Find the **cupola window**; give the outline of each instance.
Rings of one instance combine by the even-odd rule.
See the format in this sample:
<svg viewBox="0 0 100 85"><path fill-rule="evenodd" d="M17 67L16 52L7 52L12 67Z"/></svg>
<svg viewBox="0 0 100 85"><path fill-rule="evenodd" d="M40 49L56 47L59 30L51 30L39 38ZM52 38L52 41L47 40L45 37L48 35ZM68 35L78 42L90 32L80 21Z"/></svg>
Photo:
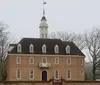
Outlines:
<svg viewBox="0 0 100 85"><path fill-rule="evenodd" d="M34 47L32 43L29 47L30 54L31 53L35 52L34 51Z"/></svg>
<svg viewBox="0 0 100 85"><path fill-rule="evenodd" d="M21 49L21 44L18 44L17 47L17 52L21 52L22 48Z"/></svg>
<svg viewBox="0 0 100 85"><path fill-rule="evenodd" d="M66 53L70 53L70 46L68 44L65 49L66 51Z"/></svg>
<svg viewBox="0 0 100 85"><path fill-rule="evenodd" d="M57 44L54 48L55 53L59 53L59 48Z"/></svg>
<svg viewBox="0 0 100 85"><path fill-rule="evenodd" d="M45 53L46 53L46 47L45 43L42 47L42 52Z"/></svg>

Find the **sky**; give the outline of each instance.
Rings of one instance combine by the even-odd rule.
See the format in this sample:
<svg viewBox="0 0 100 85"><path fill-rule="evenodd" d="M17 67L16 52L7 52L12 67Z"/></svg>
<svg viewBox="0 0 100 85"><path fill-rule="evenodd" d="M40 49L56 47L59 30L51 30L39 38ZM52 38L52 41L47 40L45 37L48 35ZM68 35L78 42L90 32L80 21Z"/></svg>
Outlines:
<svg viewBox="0 0 100 85"><path fill-rule="evenodd" d="M47 22L49 26L48 30L49 32L49 34L53 32L65 31L68 32L82 33L88 30L92 30L93 26L94 27L100 28L100 0L44 0L48 3L45 6L45 7ZM14 36L18 38L29 37L36 38L34 37L39 37L39 26L42 15L43 4L43 0L0 0L0 21L3 21L4 23L9 25L8 31L11 32L12 36Z"/></svg>

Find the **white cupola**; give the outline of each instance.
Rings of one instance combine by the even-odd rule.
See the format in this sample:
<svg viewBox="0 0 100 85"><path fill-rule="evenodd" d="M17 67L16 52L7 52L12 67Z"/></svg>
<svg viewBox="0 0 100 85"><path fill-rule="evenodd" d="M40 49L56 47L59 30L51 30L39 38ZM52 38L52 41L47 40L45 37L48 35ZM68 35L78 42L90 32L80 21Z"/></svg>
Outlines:
<svg viewBox="0 0 100 85"><path fill-rule="evenodd" d="M43 16L41 20L40 27L39 25L40 31L40 38L48 38L48 26L47 21L45 16Z"/></svg>
<svg viewBox="0 0 100 85"><path fill-rule="evenodd" d="M47 21L45 15L44 3L45 4L47 3L45 2L44 1L44 0L43 1L43 18L42 16L41 22L39 27L40 29L40 38L48 38L48 26Z"/></svg>

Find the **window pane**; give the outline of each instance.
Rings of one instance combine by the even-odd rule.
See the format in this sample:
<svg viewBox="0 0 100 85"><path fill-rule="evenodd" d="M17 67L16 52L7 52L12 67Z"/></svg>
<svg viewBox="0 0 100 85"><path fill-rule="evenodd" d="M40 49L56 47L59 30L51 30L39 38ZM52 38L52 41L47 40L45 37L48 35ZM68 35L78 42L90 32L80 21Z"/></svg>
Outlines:
<svg viewBox="0 0 100 85"><path fill-rule="evenodd" d="M44 63L46 63L46 58L43 58L42 61Z"/></svg>
<svg viewBox="0 0 100 85"><path fill-rule="evenodd" d="M16 62L17 64L21 64L21 57L16 57Z"/></svg>
<svg viewBox="0 0 100 85"><path fill-rule="evenodd" d="M34 57L30 57L30 64L34 64Z"/></svg>
<svg viewBox="0 0 100 85"><path fill-rule="evenodd" d="M17 79L20 79L20 70L17 70Z"/></svg>
<svg viewBox="0 0 100 85"><path fill-rule="evenodd" d="M70 79L71 77L71 73L69 69L68 72L68 77L66 78Z"/></svg>

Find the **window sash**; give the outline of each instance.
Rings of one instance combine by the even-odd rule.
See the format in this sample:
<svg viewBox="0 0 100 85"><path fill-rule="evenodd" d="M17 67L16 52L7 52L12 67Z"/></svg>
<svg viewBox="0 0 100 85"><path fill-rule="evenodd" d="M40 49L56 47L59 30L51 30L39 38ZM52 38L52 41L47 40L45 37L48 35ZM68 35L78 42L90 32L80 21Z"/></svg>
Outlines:
<svg viewBox="0 0 100 85"><path fill-rule="evenodd" d="M55 74L55 79L59 79L59 72L60 71L56 70L54 76Z"/></svg>
<svg viewBox="0 0 100 85"><path fill-rule="evenodd" d="M21 45L19 43L17 47L17 52L21 52Z"/></svg>
<svg viewBox="0 0 100 85"><path fill-rule="evenodd" d="M47 58L45 57L42 58L42 63L47 63Z"/></svg>
<svg viewBox="0 0 100 85"><path fill-rule="evenodd" d="M17 70L16 73L16 77L17 79L21 79L21 70Z"/></svg>
<svg viewBox="0 0 100 85"><path fill-rule="evenodd" d="M67 64L70 65L71 63L71 58L67 58Z"/></svg>
<svg viewBox="0 0 100 85"><path fill-rule="evenodd" d="M21 57L16 57L16 64L21 64Z"/></svg>
<svg viewBox="0 0 100 85"><path fill-rule="evenodd" d="M59 58L55 58L55 64L59 64Z"/></svg>
<svg viewBox="0 0 100 85"><path fill-rule="evenodd" d="M32 64L34 64L34 57L30 57L29 59L29 63Z"/></svg>
<svg viewBox="0 0 100 85"><path fill-rule="evenodd" d="M29 49L31 53L34 52L34 46L32 45L30 45Z"/></svg>
<svg viewBox="0 0 100 85"><path fill-rule="evenodd" d="M30 79L34 79L34 72L35 71L31 70L29 72L29 77Z"/></svg>
<svg viewBox="0 0 100 85"><path fill-rule="evenodd" d="M67 73L67 78L68 80L71 79L71 71L69 69Z"/></svg>

